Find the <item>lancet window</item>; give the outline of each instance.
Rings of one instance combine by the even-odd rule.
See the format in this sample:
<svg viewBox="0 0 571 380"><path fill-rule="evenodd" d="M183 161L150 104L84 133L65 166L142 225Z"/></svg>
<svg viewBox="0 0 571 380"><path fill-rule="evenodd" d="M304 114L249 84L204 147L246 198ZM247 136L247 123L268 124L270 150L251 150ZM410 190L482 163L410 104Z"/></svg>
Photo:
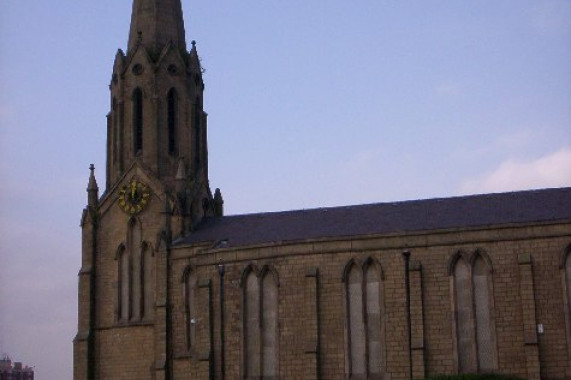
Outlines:
<svg viewBox="0 0 571 380"><path fill-rule="evenodd" d="M133 105L133 145L134 153L137 154L141 152L143 148L143 94L141 89L138 88L134 90L132 99Z"/></svg>
<svg viewBox="0 0 571 380"><path fill-rule="evenodd" d="M345 286L347 329L347 373L350 379L381 379L384 369L385 346L384 341L384 309L382 273L380 265L372 259L368 259L363 266L352 259L345 269L343 279Z"/></svg>
<svg viewBox="0 0 571 380"><path fill-rule="evenodd" d="M128 322L139 321L152 318L154 313L154 294L153 281L154 274L152 248L142 240L140 223L136 219L132 219L129 223L127 242L119 247L117 254L118 268L118 287L117 318L119 322Z"/></svg>
<svg viewBox="0 0 571 380"><path fill-rule="evenodd" d="M279 346L278 325L278 281L276 272L265 267L259 272L249 266L242 279L243 295L243 348L244 352L243 379L274 379L278 377L278 350Z"/></svg>
<svg viewBox="0 0 571 380"><path fill-rule="evenodd" d="M176 138L178 118L178 99L177 94L175 89L171 89L168 93L167 98L167 116L168 138L168 151L170 155L175 154L176 150Z"/></svg>
<svg viewBox="0 0 571 380"><path fill-rule="evenodd" d="M458 373L492 372L496 367L496 355L493 313L492 270L489 261L483 252L477 251L470 255L459 252L455 257L451 271L453 289L457 361Z"/></svg>

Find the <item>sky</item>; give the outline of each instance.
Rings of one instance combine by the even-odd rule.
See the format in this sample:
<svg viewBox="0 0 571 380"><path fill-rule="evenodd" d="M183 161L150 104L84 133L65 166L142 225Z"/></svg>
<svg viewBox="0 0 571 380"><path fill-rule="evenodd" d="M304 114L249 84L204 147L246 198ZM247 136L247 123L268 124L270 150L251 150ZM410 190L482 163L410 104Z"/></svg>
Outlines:
<svg viewBox="0 0 571 380"><path fill-rule="evenodd" d="M551 187L571 186L571 0L501 0L469 1L435 0L312 0L262 0L214 1L182 0L188 41L195 40L205 71L205 109L208 113L211 188L221 187L227 214L234 214L428 198ZM91 163L95 164L100 188L104 188L106 115L109 110L109 85L114 56L118 48L126 49L132 1L102 0L93 1L61 0L54 1L2 0L0 9L0 352L35 368L38 380L72 379L72 344L77 324L77 275L81 259L80 217L87 200L86 187Z"/></svg>

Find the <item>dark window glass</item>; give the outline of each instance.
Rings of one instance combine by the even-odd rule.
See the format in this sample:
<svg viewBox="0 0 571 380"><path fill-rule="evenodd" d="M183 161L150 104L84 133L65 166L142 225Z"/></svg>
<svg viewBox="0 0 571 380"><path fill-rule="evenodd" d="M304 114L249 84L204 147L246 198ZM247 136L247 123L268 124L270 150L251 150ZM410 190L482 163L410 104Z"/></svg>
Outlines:
<svg viewBox="0 0 571 380"><path fill-rule="evenodd" d="M176 128L178 115L177 114L177 97L175 89L171 89L167 96L167 108L168 118L167 122L168 128L168 150L169 154L174 154L176 149Z"/></svg>
<svg viewBox="0 0 571 380"><path fill-rule="evenodd" d="M133 112L134 134L134 150L135 154L139 153L143 147L143 98L141 89L136 89L133 94Z"/></svg>

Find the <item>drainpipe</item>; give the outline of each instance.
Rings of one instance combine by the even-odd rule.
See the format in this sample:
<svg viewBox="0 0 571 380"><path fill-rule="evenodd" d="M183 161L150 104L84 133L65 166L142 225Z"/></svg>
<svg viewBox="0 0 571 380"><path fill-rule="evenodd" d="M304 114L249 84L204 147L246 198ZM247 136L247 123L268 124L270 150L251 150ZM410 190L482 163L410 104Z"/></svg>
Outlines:
<svg viewBox="0 0 571 380"><path fill-rule="evenodd" d="M406 299L407 329L408 341L409 363L409 369L408 378L412 380L412 335L411 316L410 293L410 280L409 276L410 260L410 256L411 254L409 250L406 250L402 253L404 260L405 279Z"/></svg>

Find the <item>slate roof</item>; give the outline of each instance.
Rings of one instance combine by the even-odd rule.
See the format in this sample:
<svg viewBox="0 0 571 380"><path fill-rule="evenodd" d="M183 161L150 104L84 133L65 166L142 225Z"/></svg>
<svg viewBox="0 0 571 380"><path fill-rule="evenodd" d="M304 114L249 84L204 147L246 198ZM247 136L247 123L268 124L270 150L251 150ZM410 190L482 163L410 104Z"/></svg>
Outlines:
<svg viewBox="0 0 571 380"><path fill-rule="evenodd" d="M175 245L182 245L227 240L227 245L232 247L277 242L296 241L313 239L427 231L455 228L469 228L510 224L541 223L563 221L571 221L571 188L561 188L421 200L289 211L228 216L215 219L206 220L190 235L174 242Z"/></svg>

